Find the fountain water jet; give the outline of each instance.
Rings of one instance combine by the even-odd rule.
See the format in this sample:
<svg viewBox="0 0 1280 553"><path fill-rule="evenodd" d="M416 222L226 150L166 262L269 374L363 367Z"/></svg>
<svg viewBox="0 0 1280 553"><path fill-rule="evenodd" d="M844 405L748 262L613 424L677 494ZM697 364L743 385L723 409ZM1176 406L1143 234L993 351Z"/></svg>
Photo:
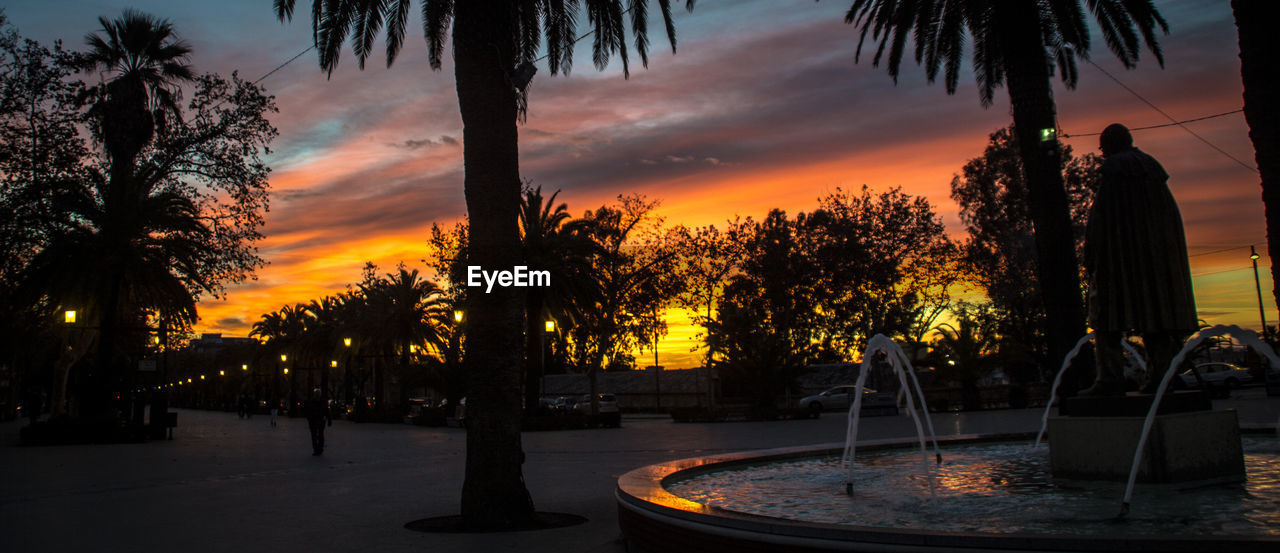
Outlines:
<svg viewBox="0 0 1280 553"><path fill-rule="evenodd" d="M1155 397L1145 419L1135 451L1119 516L1123 517L1127 515L1144 449L1162 398L1176 372L1175 368L1183 363L1187 355L1202 343L1205 339L1227 335L1239 340L1259 353L1266 356L1271 367L1280 367L1280 360L1270 346L1264 342L1252 331L1246 330L1234 325L1218 325L1200 331L1187 341L1182 349L1173 359L1155 393Z"/></svg>
<svg viewBox="0 0 1280 553"><path fill-rule="evenodd" d="M1042 416L1042 423L1034 444L1035 448L1040 445L1048 424L1048 420L1061 379L1068 368L1083 346L1094 338L1095 334L1091 332L1081 338L1066 355L1049 391L1049 398ZM1146 364L1141 355L1126 341L1121 341L1122 345L1128 353L1132 355L1143 371L1147 369Z"/></svg>
<svg viewBox="0 0 1280 553"><path fill-rule="evenodd" d="M942 459L933 425L929 416L924 394L910 361L900 347L893 340L882 334L876 334L867 342L855 387L855 398L850 408L842 461L847 466L846 493L852 494L854 467L854 460L864 385L875 354L884 353L898 378L905 395L908 411L916 427L922 456L922 465L928 476L928 456L924 433L907 378L908 374L919 398L920 408L932 441L937 464L941 464Z"/></svg>

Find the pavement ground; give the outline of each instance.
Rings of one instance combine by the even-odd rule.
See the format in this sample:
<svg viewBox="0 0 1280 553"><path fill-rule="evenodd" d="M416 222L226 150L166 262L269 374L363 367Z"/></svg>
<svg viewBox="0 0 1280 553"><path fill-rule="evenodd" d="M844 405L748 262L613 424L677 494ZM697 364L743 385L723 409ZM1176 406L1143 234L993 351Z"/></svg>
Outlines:
<svg viewBox="0 0 1280 553"><path fill-rule="evenodd" d="M281 418L279 427L271 428L265 415L240 420L235 413L180 410L174 440L132 444L38 447L16 446L20 422L0 423L0 552L264 551L420 551L623 552L613 491L619 475L646 464L710 454L842 441L845 429L843 413L828 413L816 420L724 423L672 423L668 417L624 416L623 428L525 433L522 440L527 457L524 474L537 510L585 515L586 524L553 530L481 534L427 534L404 529L411 520L458 513L465 456L465 430L337 421L327 430L324 456L312 456L305 418ZM1041 409L932 414L938 435L981 433L1032 432L1039 428ZM1237 408L1243 424L1275 424L1280 415L1280 398L1268 398L1257 389L1242 391L1218 406ZM915 436L911 418L902 416L864 418L859 438L874 439Z"/></svg>

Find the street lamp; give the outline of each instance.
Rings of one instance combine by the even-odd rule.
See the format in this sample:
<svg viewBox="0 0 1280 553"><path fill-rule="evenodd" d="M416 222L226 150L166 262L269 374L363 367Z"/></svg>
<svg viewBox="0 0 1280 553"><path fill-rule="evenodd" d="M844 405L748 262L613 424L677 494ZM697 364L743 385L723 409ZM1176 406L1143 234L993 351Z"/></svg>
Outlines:
<svg viewBox="0 0 1280 553"><path fill-rule="evenodd" d="M459 323L463 322L464 316L464 310L454 310L453 315L455 322Z"/></svg>
<svg viewBox="0 0 1280 553"><path fill-rule="evenodd" d="M331 364L329 365L333 368L336 368L338 365L338 361L335 360L331 360Z"/></svg>
<svg viewBox="0 0 1280 553"><path fill-rule="evenodd" d="M283 374L287 375L289 374L289 370L288 368L284 368L283 370Z"/></svg>
<svg viewBox="0 0 1280 553"><path fill-rule="evenodd" d="M280 357L281 362L287 362L287 354L281 354Z"/></svg>
<svg viewBox="0 0 1280 553"><path fill-rule="evenodd" d="M348 337L347 337L343 339L344 346L349 348L352 344L352 339Z"/></svg>
<svg viewBox="0 0 1280 553"><path fill-rule="evenodd" d="M77 314L77 310L66 310L64 313L64 323L68 324L72 324L76 323Z"/></svg>
<svg viewBox="0 0 1280 553"><path fill-rule="evenodd" d="M219 376L225 376L225 370L220 370L219 372Z"/></svg>
<svg viewBox="0 0 1280 553"><path fill-rule="evenodd" d="M545 340L546 334L554 332L556 323L552 320L546 320L544 323L544 333L539 335L539 344L540 362L538 368L538 395L540 396L545 390L545 376L546 368L545 364L546 350Z"/></svg>
<svg viewBox="0 0 1280 553"><path fill-rule="evenodd" d="M1255 288L1257 294L1260 318L1262 326L1262 333L1265 338L1267 332L1267 327L1265 319L1265 314L1260 287L1260 282L1258 272L1258 260L1260 256L1256 251L1255 247L1252 245L1250 246L1251 252L1250 257L1255 279Z"/></svg>
<svg viewBox="0 0 1280 553"><path fill-rule="evenodd" d="M248 369L248 368L247 364L242 364L242 371L247 371Z"/></svg>

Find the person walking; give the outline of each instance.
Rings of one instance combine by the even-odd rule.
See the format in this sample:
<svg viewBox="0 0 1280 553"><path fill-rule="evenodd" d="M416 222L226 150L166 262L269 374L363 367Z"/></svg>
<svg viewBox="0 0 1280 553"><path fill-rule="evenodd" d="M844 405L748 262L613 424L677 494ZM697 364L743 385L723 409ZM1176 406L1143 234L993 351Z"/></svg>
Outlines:
<svg viewBox="0 0 1280 553"><path fill-rule="evenodd" d="M271 401L270 410L270 426L274 428L277 426L277 419L280 407L281 400L277 397Z"/></svg>
<svg viewBox="0 0 1280 553"><path fill-rule="evenodd" d="M324 445L324 436L325 426L332 426L332 419L327 401L319 388L314 388L303 408L307 419L312 441L313 456L318 456L323 453Z"/></svg>

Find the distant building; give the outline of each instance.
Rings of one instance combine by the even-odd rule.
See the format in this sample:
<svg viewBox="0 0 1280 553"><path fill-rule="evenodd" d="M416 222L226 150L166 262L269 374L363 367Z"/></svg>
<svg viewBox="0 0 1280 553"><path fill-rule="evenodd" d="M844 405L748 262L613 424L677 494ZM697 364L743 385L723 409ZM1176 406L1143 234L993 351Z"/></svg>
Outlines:
<svg viewBox="0 0 1280 553"><path fill-rule="evenodd" d="M216 353L227 347L239 345L251 345L259 343L256 339L244 337L225 337L220 333L203 333L200 338L191 340L188 346L197 353Z"/></svg>

